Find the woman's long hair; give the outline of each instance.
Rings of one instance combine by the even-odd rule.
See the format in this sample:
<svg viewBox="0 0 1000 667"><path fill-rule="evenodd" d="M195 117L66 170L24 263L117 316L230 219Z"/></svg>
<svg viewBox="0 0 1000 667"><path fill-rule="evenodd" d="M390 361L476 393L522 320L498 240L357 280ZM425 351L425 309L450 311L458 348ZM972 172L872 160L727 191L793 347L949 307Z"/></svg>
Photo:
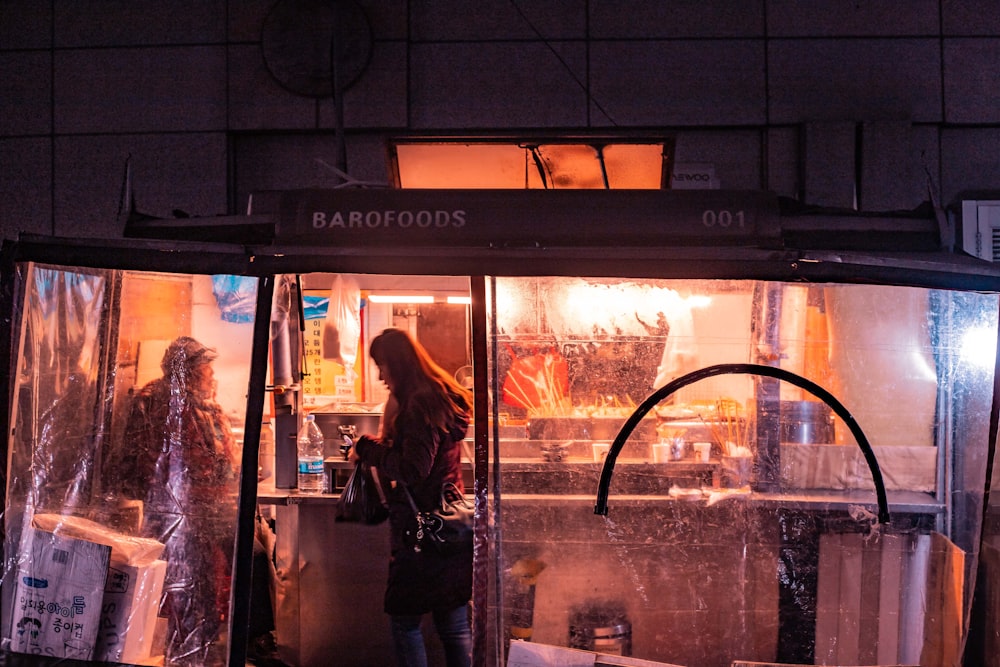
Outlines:
<svg viewBox="0 0 1000 667"><path fill-rule="evenodd" d="M429 424L446 429L452 424L458 415L467 415L472 407L472 394L435 362L419 342L410 337L408 333L400 329L388 328L373 339L370 348L370 356L375 363L385 367L394 385L394 393L402 411L415 408L425 413L425 418Z"/></svg>

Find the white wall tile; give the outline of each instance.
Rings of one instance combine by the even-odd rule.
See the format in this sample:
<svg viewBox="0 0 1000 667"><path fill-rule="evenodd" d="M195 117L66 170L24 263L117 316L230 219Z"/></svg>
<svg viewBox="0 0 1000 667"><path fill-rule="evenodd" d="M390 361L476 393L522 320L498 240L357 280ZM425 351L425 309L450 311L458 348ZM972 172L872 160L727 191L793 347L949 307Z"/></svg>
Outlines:
<svg viewBox="0 0 1000 667"><path fill-rule="evenodd" d="M921 192L924 200L930 200L933 196L940 204L948 204L947 200L942 198L941 183L941 153L940 128L935 125L913 125L912 130L912 139L917 175Z"/></svg>
<svg viewBox="0 0 1000 667"><path fill-rule="evenodd" d="M848 209L855 208L856 185L855 172L856 155L855 148L856 125L853 121L809 122L803 127L801 160L803 165L803 186L802 195L803 203L813 206L824 206Z"/></svg>
<svg viewBox="0 0 1000 667"><path fill-rule="evenodd" d="M941 10L944 34L950 36L978 36L989 35L996 36L1000 31L1000 14L996 0L949 0L941 2Z"/></svg>
<svg viewBox="0 0 1000 667"><path fill-rule="evenodd" d="M230 130L283 129L301 129L314 128L316 124L316 99L295 94L284 88L270 73L258 45L233 45L228 47L228 122Z"/></svg>
<svg viewBox="0 0 1000 667"><path fill-rule="evenodd" d="M408 0L357 0L376 33L376 39L395 40L406 39L409 34L408 18L410 13L408 9Z"/></svg>
<svg viewBox="0 0 1000 667"><path fill-rule="evenodd" d="M0 52L0 136L19 136L37 134L48 134L52 130L51 99L52 84L51 55L48 51L32 52Z"/></svg>
<svg viewBox="0 0 1000 667"><path fill-rule="evenodd" d="M1000 128L949 128L941 131L941 157L943 168L941 189L943 203L949 203L963 190L989 190L1000 192L1000 169L997 158L1000 153Z"/></svg>
<svg viewBox="0 0 1000 667"><path fill-rule="evenodd" d="M862 120L906 117L915 121L941 121L941 68L939 39L818 39L774 40L770 42L768 58L769 121L779 124L817 119L829 120L850 119Z"/></svg>
<svg viewBox="0 0 1000 667"><path fill-rule="evenodd" d="M58 133L175 131L180 130L217 130L226 128L226 52L224 46L212 47L175 47L99 50L71 50L55 52L55 128Z"/></svg>
<svg viewBox="0 0 1000 667"><path fill-rule="evenodd" d="M949 38L944 41L944 83L945 121L952 123L1000 123L1000 44L1000 38Z"/></svg>
<svg viewBox="0 0 1000 667"><path fill-rule="evenodd" d="M125 225L117 218L126 160L132 156L132 176L137 210L158 217L172 217L173 209L180 209L192 216L210 216L227 213L226 186L227 161L225 133L174 134L59 137L55 143L55 190L54 213L56 234L61 236L104 237L116 238L121 236Z"/></svg>
<svg viewBox="0 0 1000 667"><path fill-rule="evenodd" d="M354 128L383 127L405 127L407 123L407 51L406 42L376 42L373 47L371 60L354 84L344 92L344 126ZM320 127L335 127L334 105L332 99L325 99L320 104Z"/></svg>
<svg viewBox="0 0 1000 667"><path fill-rule="evenodd" d="M798 127L777 127L766 130L766 183L764 188L782 196L794 198L798 197L801 189L799 156L800 152L800 136Z"/></svg>
<svg viewBox="0 0 1000 667"><path fill-rule="evenodd" d="M807 0L767 0L768 34L773 37L834 36L917 36L936 35L939 31L939 0L909 0L903 5L896 0L826 0L822 2Z"/></svg>
<svg viewBox="0 0 1000 667"><path fill-rule="evenodd" d="M926 187L921 187L924 183L913 143L912 125L907 121L869 121L861 124L860 187L860 210L876 212L883 211L910 210L927 199Z"/></svg>
<svg viewBox="0 0 1000 667"><path fill-rule="evenodd" d="M731 0L702 0L698 2L650 2L646 0L595 0L589 4L590 18L589 27L590 37L598 39L623 38L641 39L652 38L742 37L758 37L764 35L764 0L744 0L736 3Z"/></svg>
<svg viewBox="0 0 1000 667"><path fill-rule="evenodd" d="M740 189L757 190L762 189L761 176L761 133L755 130L691 130L679 131L676 141L675 163L712 163L722 189Z"/></svg>
<svg viewBox="0 0 1000 667"><path fill-rule="evenodd" d="M765 121L764 50L762 42L750 40L706 41L685 40L654 42L594 42L591 46L591 97L608 112L609 119L597 110L592 112L594 125L713 125L757 124Z"/></svg>
<svg viewBox="0 0 1000 667"><path fill-rule="evenodd" d="M5 50L43 48L49 48L52 43L52 35L51 7L50 3L37 0L5 0L0 5L0 49Z"/></svg>
<svg viewBox="0 0 1000 667"><path fill-rule="evenodd" d="M230 42L260 42L262 25L264 20L275 4L275 0L230 0L229 4L227 36Z"/></svg>
<svg viewBox="0 0 1000 667"><path fill-rule="evenodd" d="M586 97L580 82L585 80L584 45L576 43L554 43L555 54L545 45L539 43L495 42L494 43L414 44L410 51L410 125L414 128L449 128L581 126L586 124Z"/></svg>
<svg viewBox="0 0 1000 667"><path fill-rule="evenodd" d="M19 232L52 235L52 178L51 161L52 155L51 138L17 138L0 140L0 164L4 165L3 176L0 180L0 233L3 238L15 238Z"/></svg>
<svg viewBox="0 0 1000 667"><path fill-rule="evenodd" d="M249 135L235 138L236 201L240 210L244 210L249 195L255 191L305 188L331 188L343 181L326 165L337 166L337 138L329 133ZM362 135L345 136L345 149L347 156L347 172L352 178L377 184L388 184L389 180L384 142L381 135Z"/></svg>
<svg viewBox="0 0 1000 667"><path fill-rule="evenodd" d="M54 39L56 47L76 47L220 43L226 38L226 0L173 0L166 2L154 0L54 0Z"/></svg>
<svg viewBox="0 0 1000 667"><path fill-rule="evenodd" d="M586 17L585 0L537 0L512 2L508 0L477 0L473 3L462 0L428 0L411 5L410 20L411 38L417 41L443 41L535 39L578 39L585 37Z"/></svg>

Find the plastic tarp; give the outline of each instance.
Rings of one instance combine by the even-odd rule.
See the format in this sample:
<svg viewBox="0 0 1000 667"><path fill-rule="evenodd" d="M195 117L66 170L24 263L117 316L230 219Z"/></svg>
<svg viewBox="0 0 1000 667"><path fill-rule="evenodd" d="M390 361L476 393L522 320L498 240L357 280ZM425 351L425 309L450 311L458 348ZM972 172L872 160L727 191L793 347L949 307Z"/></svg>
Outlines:
<svg viewBox="0 0 1000 667"><path fill-rule="evenodd" d="M569 366L565 400L549 414L494 398L497 441L490 460L491 550L496 559L490 609L496 664L566 664L554 656L529 658L523 642L591 652L572 656L599 665L607 654L687 667L729 667L733 664L954 665L962 649L970 587L968 572L977 558L997 333L997 296L891 286L549 277L497 278L489 284L496 293L490 378L497 391L530 350L559 350ZM668 337L686 329L668 326L682 299L690 309L690 343L676 366L694 369L730 364L766 364L811 379L845 405L869 439L888 491L890 521L880 524L873 472L845 422L808 391L775 378L733 375L707 377L680 388L638 421L613 461L605 516L594 505L613 441L656 381ZM695 443L709 443L709 462L695 459ZM944 460L959 462L942 485ZM663 327L640 327L655 322L657 311L668 315Z"/></svg>
<svg viewBox="0 0 1000 667"><path fill-rule="evenodd" d="M6 538L3 567L3 647L16 652L86 660L175 665L225 665L241 454L241 432L250 359L255 279L107 271L20 264L15 271L23 296L12 377L11 434L4 515Z"/></svg>

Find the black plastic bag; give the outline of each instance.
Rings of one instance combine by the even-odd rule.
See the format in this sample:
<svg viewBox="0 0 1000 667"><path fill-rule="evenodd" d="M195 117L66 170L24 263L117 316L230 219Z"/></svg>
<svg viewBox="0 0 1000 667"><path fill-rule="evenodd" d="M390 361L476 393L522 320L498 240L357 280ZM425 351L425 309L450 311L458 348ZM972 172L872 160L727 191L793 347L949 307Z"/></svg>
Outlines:
<svg viewBox="0 0 1000 667"><path fill-rule="evenodd" d="M338 500L337 521L366 523L372 525L384 522L388 517L388 506L376 469L358 462L351 474Z"/></svg>

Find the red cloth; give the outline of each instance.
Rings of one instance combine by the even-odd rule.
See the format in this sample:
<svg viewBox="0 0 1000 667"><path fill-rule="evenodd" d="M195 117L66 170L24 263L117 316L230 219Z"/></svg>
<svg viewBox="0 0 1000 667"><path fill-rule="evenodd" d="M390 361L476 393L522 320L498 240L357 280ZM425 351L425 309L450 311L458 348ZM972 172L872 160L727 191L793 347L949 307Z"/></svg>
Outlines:
<svg viewBox="0 0 1000 667"><path fill-rule="evenodd" d="M509 405L529 409L555 408L561 405L568 392L569 385L567 360L554 348L548 351L535 353L528 356L516 357L511 349L512 361L503 384L503 401Z"/></svg>

